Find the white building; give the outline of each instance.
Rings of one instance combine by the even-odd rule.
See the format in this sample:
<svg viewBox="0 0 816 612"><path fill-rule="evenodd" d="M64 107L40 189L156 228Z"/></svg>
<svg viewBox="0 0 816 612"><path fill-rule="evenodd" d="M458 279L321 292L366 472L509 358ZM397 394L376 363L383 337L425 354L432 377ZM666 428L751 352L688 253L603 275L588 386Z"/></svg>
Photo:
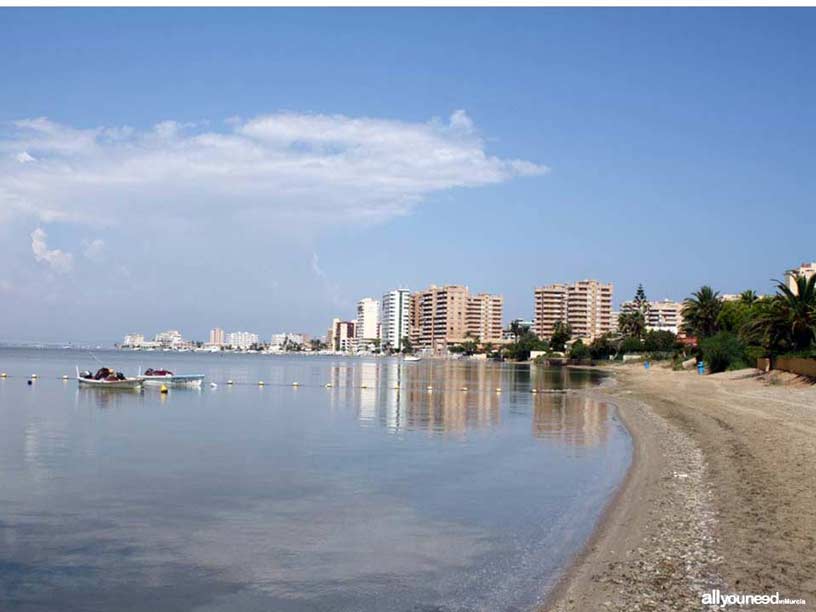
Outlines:
<svg viewBox="0 0 816 612"><path fill-rule="evenodd" d="M132 333L125 336L123 340L122 346L129 347L139 347L143 345L145 341L143 334Z"/></svg>
<svg viewBox="0 0 816 612"><path fill-rule="evenodd" d="M669 331L677 335L683 322L682 310L683 308L683 303L665 299L660 301L648 301L645 313L646 329L656 331ZM632 300L622 303L621 312L628 312L635 309L635 304Z"/></svg>
<svg viewBox="0 0 816 612"><path fill-rule="evenodd" d="M367 298L360 299L357 305L357 317L355 329L355 336L357 347L360 351L380 339L380 302L372 298Z"/></svg>
<svg viewBox="0 0 816 612"><path fill-rule="evenodd" d="M787 271L785 278L786 284L790 290L796 293L798 289L796 281L796 276L799 275L803 276L808 280L816 274L816 262L811 263L802 263L799 267Z"/></svg>
<svg viewBox="0 0 816 612"><path fill-rule="evenodd" d="M244 331L238 331L227 334L226 340L226 344L234 348L247 349L253 345L259 343L259 336L256 334Z"/></svg>
<svg viewBox="0 0 816 612"><path fill-rule="evenodd" d="M277 333L272 335L270 341L270 348L273 350L281 350L287 346L300 345L304 345L306 342L306 337L304 334L292 333L285 333Z"/></svg>
<svg viewBox="0 0 816 612"><path fill-rule="evenodd" d="M411 296L408 289L395 289L383 295L381 305L381 340L383 345L397 351L401 351L403 347L403 340L410 335L410 322Z"/></svg>
<svg viewBox="0 0 816 612"><path fill-rule="evenodd" d="M185 345L185 342L179 330L167 330L156 334L153 340L165 348L179 348Z"/></svg>

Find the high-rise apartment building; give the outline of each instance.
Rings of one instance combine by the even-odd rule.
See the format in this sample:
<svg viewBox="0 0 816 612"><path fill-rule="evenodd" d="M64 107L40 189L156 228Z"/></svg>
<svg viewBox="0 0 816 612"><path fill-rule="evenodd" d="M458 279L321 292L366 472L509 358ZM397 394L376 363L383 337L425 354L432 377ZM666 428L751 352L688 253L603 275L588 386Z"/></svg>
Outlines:
<svg viewBox="0 0 816 612"><path fill-rule="evenodd" d="M243 331L235 331L237 332L232 332L226 335L226 344L234 348L247 349L259 343L259 336L254 333Z"/></svg>
<svg viewBox="0 0 816 612"><path fill-rule="evenodd" d="M467 329L467 313L469 293L467 287L459 285L448 285L440 287L433 285L429 288L415 294L415 304L413 341L416 346L431 350L435 353L441 353L446 351L449 344L461 343L465 340Z"/></svg>
<svg viewBox="0 0 816 612"><path fill-rule="evenodd" d="M500 343L503 339L502 319L503 315L503 296L483 293L469 297L466 315L466 332L483 343Z"/></svg>
<svg viewBox="0 0 816 612"><path fill-rule="evenodd" d="M557 320L566 323L571 327L573 338L579 338L588 342L610 331L612 326L612 305L613 285L601 283L595 280L584 280L571 284L559 283L537 288L534 293L535 333L541 338L547 340L551 337Z"/></svg>
<svg viewBox="0 0 816 612"><path fill-rule="evenodd" d="M209 344L215 346L224 346L226 338L224 330L220 328L215 328L210 330L209 337Z"/></svg>
<svg viewBox="0 0 816 612"><path fill-rule="evenodd" d="M470 338L474 339L478 338L481 342L502 342L502 332L503 298L497 295L483 294L471 296L467 287L459 285L448 285L440 287L433 285L427 289L414 294L413 298L412 327L411 341L418 347L429 349L436 353L445 352L450 345L462 343Z"/></svg>
<svg viewBox="0 0 816 612"><path fill-rule="evenodd" d="M355 334L357 347L362 349L380 338L380 302L372 298L364 298L358 301L357 308L357 317L355 329Z"/></svg>
<svg viewBox="0 0 816 612"><path fill-rule="evenodd" d="M682 311L683 307L683 303L666 299L661 301L650 301L646 302L646 308L644 314L647 330L662 331L669 331L676 334L678 333L683 321ZM630 312L636 308L634 301L626 301L621 306L621 312ZM613 329L617 328L615 317L613 317Z"/></svg>
<svg viewBox="0 0 816 612"><path fill-rule="evenodd" d="M355 348L356 340L355 330L356 324L354 321L342 321L338 319L333 319L333 329L330 346L333 350L347 352L351 351Z"/></svg>
<svg viewBox="0 0 816 612"><path fill-rule="evenodd" d="M397 289L384 294L381 301L381 339L383 347L389 348L396 351L402 351L404 338L409 337L410 333L411 309L411 293L405 289Z"/></svg>

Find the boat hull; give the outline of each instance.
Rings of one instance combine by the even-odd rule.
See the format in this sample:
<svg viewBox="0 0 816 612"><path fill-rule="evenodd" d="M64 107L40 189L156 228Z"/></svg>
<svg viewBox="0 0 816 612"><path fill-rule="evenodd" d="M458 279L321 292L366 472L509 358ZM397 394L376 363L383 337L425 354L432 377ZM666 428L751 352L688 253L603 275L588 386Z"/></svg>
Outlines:
<svg viewBox="0 0 816 612"><path fill-rule="evenodd" d="M130 378L122 380L108 381L104 380L86 379L81 377L77 379L80 387L101 389L122 390L137 390L141 389L143 382L141 378Z"/></svg>
<svg viewBox="0 0 816 612"><path fill-rule="evenodd" d="M197 387L201 385L205 377L204 375L168 375L166 376L143 376L145 385L152 386L158 386L162 385L175 386Z"/></svg>

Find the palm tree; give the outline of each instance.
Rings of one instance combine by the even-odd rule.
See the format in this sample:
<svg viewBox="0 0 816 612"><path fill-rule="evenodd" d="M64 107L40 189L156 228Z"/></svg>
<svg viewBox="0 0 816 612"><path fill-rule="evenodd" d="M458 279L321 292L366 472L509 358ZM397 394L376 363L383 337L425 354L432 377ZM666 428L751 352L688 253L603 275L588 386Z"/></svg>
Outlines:
<svg viewBox="0 0 816 612"><path fill-rule="evenodd" d="M808 279L802 275L795 275L796 286L793 290L784 283L777 281L777 292L767 310L758 316L753 327L762 332L766 346L773 352L780 352L786 350L800 351L808 349L816 339L816 275Z"/></svg>
<svg viewBox="0 0 816 612"><path fill-rule="evenodd" d="M740 293L739 300L740 302L749 306L753 304L757 301L758 297L754 290L749 289Z"/></svg>
<svg viewBox="0 0 816 612"><path fill-rule="evenodd" d="M686 299L682 311L683 321L683 328L686 333L701 338L713 336L718 330L717 320L722 306L722 301L718 293L709 286L703 286L690 297Z"/></svg>
<svg viewBox="0 0 816 612"><path fill-rule="evenodd" d="M618 330L622 335L639 339L645 334L646 324L644 313L639 310L630 310L620 313L618 320Z"/></svg>

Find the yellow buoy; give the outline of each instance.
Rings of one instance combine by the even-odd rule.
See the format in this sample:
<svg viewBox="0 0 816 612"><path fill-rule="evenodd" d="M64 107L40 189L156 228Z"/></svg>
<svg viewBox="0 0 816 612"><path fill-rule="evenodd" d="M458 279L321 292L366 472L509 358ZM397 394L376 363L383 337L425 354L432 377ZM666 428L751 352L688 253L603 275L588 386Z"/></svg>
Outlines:
<svg viewBox="0 0 816 612"><path fill-rule="evenodd" d="M258 381L258 385L260 386L264 386L264 381L260 380L262 381Z"/></svg>
<svg viewBox="0 0 816 612"><path fill-rule="evenodd" d="M300 385L300 383L296 381L292 383L292 386L295 387L299 387Z"/></svg>
<svg viewBox="0 0 816 612"><path fill-rule="evenodd" d="M432 385L429 385L425 388L429 391L432 391L433 389Z"/></svg>
<svg viewBox="0 0 816 612"><path fill-rule="evenodd" d="M68 375L63 375L62 378L62 380L67 380L69 379Z"/></svg>
<svg viewBox="0 0 816 612"><path fill-rule="evenodd" d="M532 391L531 392L535 394L536 393L538 393L538 389L534 388L530 390Z"/></svg>
<svg viewBox="0 0 816 612"><path fill-rule="evenodd" d="M500 387L498 387L494 390L497 392L501 392L502 390L502 388Z"/></svg>
<svg viewBox="0 0 816 612"><path fill-rule="evenodd" d="M168 388L166 385L162 384L160 388L160 393L164 394L168 393Z"/></svg>
<svg viewBox="0 0 816 612"><path fill-rule="evenodd" d="M233 380L228 380L227 383L228 385L232 385L234 384Z"/></svg>
<svg viewBox="0 0 816 612"><path fill-rule="evenodd" d="M365 385L361 385L361 389L366 389L369 388Z"/></svg>
<svg viewBox="0 0 816 612"><path fill-rule="evenodd" d="M333 385L330 383L326 383L325 386L325 388L331 388Z"/></svg>
<svg viewBox="0 0 816 612"><path fill-rule="evenodd" d="M7 377L7 373L3 372L1 373L0 374L0 378L5 378Z"/></svg>
<svg viewBox="0 0 816 612"><path fill-rule="evenodd" d="M36 374L32 374L31 377L33 379L37 379L38 377L38 375Z"/></svg>

